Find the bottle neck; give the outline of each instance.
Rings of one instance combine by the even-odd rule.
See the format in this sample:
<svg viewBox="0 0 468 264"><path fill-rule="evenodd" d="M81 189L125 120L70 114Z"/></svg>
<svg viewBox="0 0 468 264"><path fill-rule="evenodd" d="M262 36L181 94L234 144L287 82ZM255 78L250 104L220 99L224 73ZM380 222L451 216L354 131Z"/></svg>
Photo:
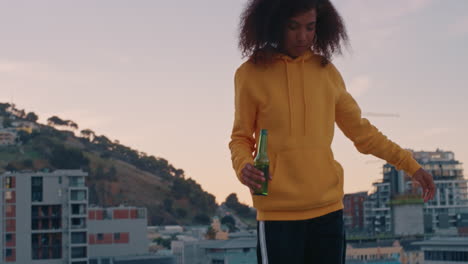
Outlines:
<svg viewBox="0 0 468 264"><path fill-rule="evenodd" d="M267 152L267 137L269 137L265 134L261 134L259 139L259 143L258 154L260 156L266 156Z"/></svg>

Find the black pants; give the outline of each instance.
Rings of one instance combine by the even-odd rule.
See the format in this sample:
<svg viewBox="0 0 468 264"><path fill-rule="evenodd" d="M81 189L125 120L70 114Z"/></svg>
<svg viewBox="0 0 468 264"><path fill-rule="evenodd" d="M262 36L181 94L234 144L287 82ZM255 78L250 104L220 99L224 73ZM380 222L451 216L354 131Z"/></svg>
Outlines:
<svg viewBox="0 0 468 264"><path fill-rule="evenodd" d="M320 217L306 220L290 221L257 221L257 228L258 234L257 239L257 260L258 264L344 264L346 256L346 243L343 219L343 210L339 210Z"/></svg>

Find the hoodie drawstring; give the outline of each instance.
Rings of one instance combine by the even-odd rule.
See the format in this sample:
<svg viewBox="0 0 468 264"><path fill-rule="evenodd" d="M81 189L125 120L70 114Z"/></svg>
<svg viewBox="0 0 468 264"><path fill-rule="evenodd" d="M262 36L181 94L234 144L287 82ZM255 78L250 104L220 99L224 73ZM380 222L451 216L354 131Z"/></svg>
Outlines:
<svg viewBox="0 0 468 264"><path fill-rule="evenodd" d="M303 95L304 115L304 129L303 134L305 137L307 130L308 117L307 94L307 90L305 87L305 72L304 67L305 61L303 57L301 60L301 83L303 91ZM293 118L293 114L292 105L293 105L291 92L290 75L288 63L287 59L282 59L285 64L286 69L287 87L286 87L288 91L289 113L290 117L289 123L290 135L294 134L293 133L293 123L294 125Z"/></svg>
<svg viewBox="0 0 468 264"><path fill-rule="evenodd" d="M285 63L286 69L287 87L288 93L289 111L290 118L289 122L289 126L290 132L289 130L290 135L292 135L293 129L293 117L292 104L292 100L290 84L290 80L288 62L285 60L282 61Z"/></svg>
<svg viewBox="0 0 468 264"><path fill-rule="evenodd" d="M305 80L304 82L305 76L304 63L304 59L303 57L301 62L302 80L303 97L304 109L304 136L305 136L307 131L308 117L307 98L308 98L306 93L307 91L306 87L305 86Z"/></svg>

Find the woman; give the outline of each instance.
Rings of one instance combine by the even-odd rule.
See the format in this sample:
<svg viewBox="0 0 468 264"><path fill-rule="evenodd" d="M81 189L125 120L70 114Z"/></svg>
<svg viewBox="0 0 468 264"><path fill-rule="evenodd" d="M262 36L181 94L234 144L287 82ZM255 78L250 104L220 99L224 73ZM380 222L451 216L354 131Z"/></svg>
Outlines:
<svg viewBox="0 0 468 264"><path fill-rule="evenodd" d="M413 158L411 153L389 140L364 118L356 102L346 90L343 80L331 61L333 54L340 53L342 44L347 42L347 34L341 18L329 0L250 0L241 18L240 48L248 60L237 69L235 76L235 118L230 144L233 166L240 181L252 190L259 188L263 177L262 172L253 167L253 156L260 129L268 129L268 153L270 160L269 196L253 196L253 205L257 209L258 231L258 245L257 249L258 263L344 263L345 253L345 236L343 222L343 169L333 156L331 149L335 122L361 153L374 155L403 170L423 187L423 197L426 202L433 197L435 188L432 178Z"/></svg>

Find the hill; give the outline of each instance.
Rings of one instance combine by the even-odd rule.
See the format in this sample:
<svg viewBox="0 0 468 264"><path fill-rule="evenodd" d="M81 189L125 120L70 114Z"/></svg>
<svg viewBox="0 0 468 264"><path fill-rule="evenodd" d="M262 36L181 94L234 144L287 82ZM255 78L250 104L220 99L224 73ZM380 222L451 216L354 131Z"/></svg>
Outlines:
<svg viewBox="0 0 468 264"><path fill-rule="evenodd" d="M218 206L213 195L203 190L201 186L194 180L185 176L185 172L181 169L174 168L166 159L140 152L122 144L117 140L112 141L106 135L98 135L91 129L79 130L79 125L70 120L64 120L56 116L50 117L45 124L37 123L38 117L35 113L17 109L15 105L0 102L0 132L7 136L11 142L0 145L0 173L8 170L12 171L31 170L36 171L62 169L82 169L90 174L86 182L89 189L89 203L104 206L116 206L122 204L147 207L150 225L184 224L208 224Z"/></svg>

